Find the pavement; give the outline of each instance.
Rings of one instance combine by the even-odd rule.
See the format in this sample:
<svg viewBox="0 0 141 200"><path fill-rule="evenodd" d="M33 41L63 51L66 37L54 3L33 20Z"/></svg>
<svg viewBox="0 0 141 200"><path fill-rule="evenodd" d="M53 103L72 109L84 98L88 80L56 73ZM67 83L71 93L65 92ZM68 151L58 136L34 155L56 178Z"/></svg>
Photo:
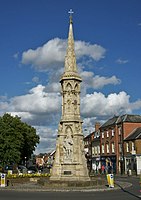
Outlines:
<svg viewBox="0 0 141 200"><path fill-rule="evenodd" d="M121 181L116 180L114 183L114 187L112 188L111 188L107 185L98 185L94 186L80 187L74 187L58 188L46 187L41 185L36 182L29 182L20 184L20 183L13 186L12 185L4 187L0 187L0 190L5 190L5 191L9 190L20 191L35 191L39 192L44 191L61 191L59 192L73 191L88 192L93 191L98 192L116 190L127 188L132 186L133 185L129 182Z"/></svg>

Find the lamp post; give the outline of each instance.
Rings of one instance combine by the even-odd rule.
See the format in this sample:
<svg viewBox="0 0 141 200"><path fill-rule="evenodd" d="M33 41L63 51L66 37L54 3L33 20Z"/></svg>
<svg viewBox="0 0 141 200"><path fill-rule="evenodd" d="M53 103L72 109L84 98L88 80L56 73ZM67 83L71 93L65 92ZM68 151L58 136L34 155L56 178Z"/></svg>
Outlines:
<svg viewBox="0 0 141 200"><path fill-rule="evenodd" d="M25 168L26 166L26 159L27 157L25 155Z"/></svg>

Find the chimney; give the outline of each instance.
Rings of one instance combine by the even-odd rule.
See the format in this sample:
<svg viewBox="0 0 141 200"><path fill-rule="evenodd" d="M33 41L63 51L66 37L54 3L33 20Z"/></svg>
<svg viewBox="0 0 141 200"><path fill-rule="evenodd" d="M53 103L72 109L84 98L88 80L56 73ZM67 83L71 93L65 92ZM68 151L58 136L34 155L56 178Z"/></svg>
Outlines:
<svg viewBox="0 0 141 200"><path fill-rule="evenodd" d="M98 131L101 125L99 122L96 122L95 125L95 131Z"/></svg>

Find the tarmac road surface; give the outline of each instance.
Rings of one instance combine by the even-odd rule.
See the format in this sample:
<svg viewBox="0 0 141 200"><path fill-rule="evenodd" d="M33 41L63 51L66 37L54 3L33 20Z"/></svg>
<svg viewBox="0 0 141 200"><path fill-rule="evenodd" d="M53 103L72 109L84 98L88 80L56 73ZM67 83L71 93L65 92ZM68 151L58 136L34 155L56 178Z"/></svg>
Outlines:
<svg viewBox="0 0 141 200"><path fill-rule="evenodd" d="M125 182L123 181L132 183L132 186L128 188L122 188L117 190L97 191L85 191L85 192L81 190L82 191L73 192L75 191L65 191L61 192L53 191L48 192L46 191L25 191L11 190L13 191L7 190L0 190L0 200L46 200L136 200L141 199L141 195L139 182L139 178L133 177L126 177L120 178L120 177L116 179L123 182Z"/></svg>

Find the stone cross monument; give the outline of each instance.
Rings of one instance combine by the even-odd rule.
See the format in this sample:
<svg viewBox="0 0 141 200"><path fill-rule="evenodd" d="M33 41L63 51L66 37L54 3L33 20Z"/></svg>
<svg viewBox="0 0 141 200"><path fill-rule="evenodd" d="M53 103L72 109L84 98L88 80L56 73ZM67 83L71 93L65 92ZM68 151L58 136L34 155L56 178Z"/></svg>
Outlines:
<svg viewBox="0 0 141 200"><path fill-rule="evenodd" d="M60 80L61 85L62 103L62 117L60 123L59 122L58 135L56 145L56 151L55 158L52 169L51 174L50 180L71 181L83 181L90 180L87 167L85 155L84 150L83 136L82 129L82 121L80 117L80 84L82 80L77 71L75 51L74 50L73 25L72 16L72 10L70 10L70 19L68 39L68 45L66 54L65 59L65 69L63 74Z"/></svg>

